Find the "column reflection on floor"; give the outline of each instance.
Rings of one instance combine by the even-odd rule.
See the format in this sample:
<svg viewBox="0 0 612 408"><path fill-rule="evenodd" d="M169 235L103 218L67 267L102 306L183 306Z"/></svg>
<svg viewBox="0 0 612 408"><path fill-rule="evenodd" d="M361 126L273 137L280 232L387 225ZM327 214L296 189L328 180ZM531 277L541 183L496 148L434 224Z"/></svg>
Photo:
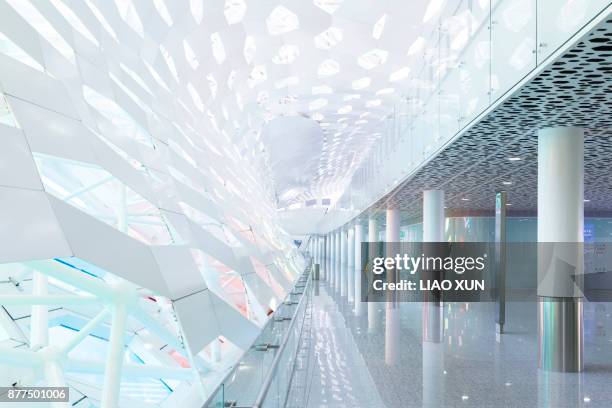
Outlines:
<svg viewBox="0 0 612 408"><path fill-rule="evenodd" d="M320 296L315 302L313 318L316 333L313 345L310 396L308 406L345 407L378 406L370 402L364 403L361 398L369 397L373 390L386 407L526 407L583 408L612 406L612 394L609 390L612 379L612 303L585 303L585 371L579 374L546 372L537 368L537 304L534 292L532 301L508 302L506 334L496 339L494 303L445 303L441 316L445 330L440 343L423 342L423 305L419 303L398 303L399 328L400 332L397 363L391 366L385 364L385 304L377 304L373 306L381 321L379 327L373 331L368 330L368 315L356 316L347 300L334 291L329 291L325 282L321 282Z"/></svg>

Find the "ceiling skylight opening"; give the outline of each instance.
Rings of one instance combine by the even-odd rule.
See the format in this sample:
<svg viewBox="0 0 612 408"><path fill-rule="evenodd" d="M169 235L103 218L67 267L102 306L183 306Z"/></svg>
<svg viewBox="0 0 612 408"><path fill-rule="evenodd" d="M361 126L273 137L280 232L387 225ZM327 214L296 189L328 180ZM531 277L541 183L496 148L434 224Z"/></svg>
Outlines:
<svg viewBox="0 0 612 408"><path fill-rule="evenodd" d="M18 13L44 38L64 57L74 64L75 62L75 56L74 51L70 45L64 39L61 35L53 26L32 4L29 0L6 0L12 7Z"/></svg>
<svg viewBox="0 0 612 408"><path fill-rule="evenodd" d="M332 76L336 74L340 71L340 67L338 62L332 59L326 59L319 65L318 70L318 77L327 77Z"/></svg>
<svg viewBox="0 0 612 408"><path fill-rule="evenodd" d="M342 4L344 0L314 0L313 2L315 6L319 7L321 9L330 14L333 14Z"/></svg>
<svg viewBox="0 0 612 408"><path fill-rule="evenodd" d="M290 76L277 81L276 81L274 85L276 89L280 89L287 88L291 86L295 86L295 85L299 84L299 78L295 76Z"/></svg>
<svg viewBox="0 0 612 408"><path fill-rule="evenodd" d="M164 0L154 0L154 5L157 11L161 17L168 26L172 26L173 24L173 20L167 8L166 4Z"/></svg>
<svg viewBox="0 0 612 408"><path fill-rule="evenodd" d="M430 0L424 16L422 21L425 23L429 21L433 18L438 15L443 8L446 2L446 0Z"/></svg>
<svg viewBox="0 0 612 408"><path fill-rule="evenodd" d="M144 31L142 23L132 1L130 0L115 0L115 3L121 17L128 25L133 30L142 38L144 38Z"/></svg>
<svg viewBox="0 0 612 408"><path fill-rule="evenodd" d="M211 45L213 56L218 64L222 64L226 58L226 54L225 50L224 45L220 36L219 33L216 32L210 35L211 41Z"/></svg>
<svg viewBox="0 0 612 408"><path fill-rule="evenodd" d="M394 82L402 80L408 77L410 72L410 68L408 67L403 67L390 74L389 79L390 82Z"/></svg>
<svg viewBox="0 0 612 408"><path fill-rule="evenodd" d="M85 2L104 29L115 41L117 41L117 37L115 32L98 8L89 0L85 0Z"/></svg>
<svg viewBox="0 0 612 408"><path fill-rule="evenodd" d="M148 63L145 61L143 61L145 66L148 70L151 75L158 84L159 85L163 88L168 91L170 91L168 86L166 82L162 79L158 72Z"/></svg>
<svg viewBox="0 0 612 408"><path fill-rule="evenodd" d="M337 113L340 114L347 114L351 112L352 110L352 106L350 105L345 105L337 110Z"/></svg>
<svg viewBox="0 0 612 408"><path fill-rule="evenodd" d="M207 80L209 85L209 88L211 92L212 99L215 99L217 94L218 88L218 84L215 78L212 73L209 73L206 77Z"/></svg>
<svg viewBox="0 0 612 408"><path fill-rule="evenodd" d="M187 41L186 39L183 40L183 44L185 55L185 57L189 65L195 70L199 67L199 62L193 49Z"/></svg>
<svg viewBox="0 0 612 408"><path fill-rule="evenodd" d="M374 99L376 100L371 100L366 102L366 107L368 107L368 108L380 106L382 102L380 99Z"/></svg>
<svg viewBox="0 0 612 408"><path fill-rule="evenodd" d="M393 88L384 88L376 92L377 97L378 96L382 95L386 95L391 94L395 92L395 89Z"/></svg>
<svg viewBox="0 0 612 408"><path fill-rule="evenodd" d="M309 103L309 110L311 110L311 111L320 109L327 105L328 103L327 99L323 98L318 98Z"/></svg>
<svg viewBox="0 0 612 408"><path fill-rule="evenodd" d="M328 50L332 48L342 41L343 37L343 33L341 29L336 27L331 27L314 37L315 48Z"/></svg>
<svg viewBox="0 0 612 408"><path fill-rule="evenodd" d="M267 80L267 71L265 65L258 65L253 68L247 81L250 88L253 88L258 85Z"/></svg>
<svg viewBox="0 0 612 408"><path fill-rule="evenodd" d="M203 11L204 9L203 4L203 0L190 0L190 7L191 13L195 20L197 24L200 24L203 18Z"/></svg>
<svg viewBox="0 0 612 408"><path fill-rule="evenodd" d="M316 86L312 87L312 94L315 95L325 94L329 94L333 93L333 89L330 86L326 85L319 85L321 86Z"/></svg>
<svg viewBox="0 0 612 408"><path fill-rule="evenodd" d="M70 24L75 30L81 34L90 41L97 47L99 46L99 43L95 37L87 28L80 19L73 11L71 8L64 4L63 0L50 0L55 7L63 16Z"/></svg>
<svg viewBox="0 0 612 408"><path fill-rule="evenodd" d="M379 20L375 23L373 28L372 35L374 39L379 40L381 37L384 30L387 17L387 14L383 14L383 16L379 18Z"/></svg>
<svg viewBox="0 0 612 408"><path fill-rule="evenodd" d="M299 28L299 20L297 15L283 6L277 6L266 19L267 28L270 35L278 35L293 31Z"/></svg>
<svg viewBox="0 0 612 408"><path fill-rule="evenodd" d="M162 45L160 45L160 50L163 57L170 71L176 82L179 82L178 74L174 61L172 57L166 48Z"/></svg>
<svg viewBox="0 0 612 408"><path fill-rule="evenodd" d="M415 55L423 50L426 43L425 37L419 36L413 43L409 48L407 52L407 56Z"/></svg>
<svg viewBox="0 0 612 408"><path fill-rule="evenodd" d="M368 77L364 77L359 79L352 81L352 88L356 90L361 90L366 88L370 86L372 80Z"/></svg>
<svg viewBox="0 0 612 408"><path fill-rule="evenodd" d="M187 88L194 103L198 110L204 113L204 105L200 96L194 87L191 83L188 83Z"/></svg>
<svg viewBox="0 0 612 408"><path fill-rule="evenodd" d="M388 51L380 49L374 49L365 53L359 57L357 62L359 66L367 70L375 68L386 63L388 56Z"/></svg>
<svg viewBox="0 0 612 408"><path fill-rule="evenodd" d="M0 53L4 54L41 72L44 72L44 67L28 54L20 47L7 37L0 31Z"/></svg>
<svg viewBox="0 0 612 408"><path fill-rule="evenodd" d="M247 64L251 64L255 55L256 51L256 47L255 40L253 36L246 36L243 51L244 56L247 63Z"/></svg>
<svg viewBox="0 0 612 408"><path fill-rule="evenodd" d="M286 44L281 46L276 55L274 55L272 59L273 63L278 64L290 64L294 62L300 54L299 46Z"/></svg>
<svg viewBox="0 0 612 408"><path fill-rule="evenodd" d="M313 120L318 121L322 121L324 119L324 115L318 112L315 113L311 115L311 117Z"/></svg>
<svg viewBox="0 0 612 408"><path fill-rule="evenodd" d="M348 94L343 97L343 101L347 102L353 100L358 100L362 97L361 96L360 94Z"/></svg>
<svg viewBox="0 0 612 408"><path fill-rule="evenodd" d="M236 24L241 22L246 14L247 6L244 0L225 0L224 13L228 25Z"/></svg>

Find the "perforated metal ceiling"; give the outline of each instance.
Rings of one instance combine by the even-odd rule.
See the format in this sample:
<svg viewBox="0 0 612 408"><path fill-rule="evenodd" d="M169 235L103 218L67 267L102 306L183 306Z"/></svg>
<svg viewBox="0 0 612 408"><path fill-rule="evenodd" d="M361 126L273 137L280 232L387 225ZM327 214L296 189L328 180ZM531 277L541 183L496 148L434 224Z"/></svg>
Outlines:
<svg viewBox="0 0 612 408"><path fill-rule="evenodd" d="M560 57L548 68L514 94L396 189L377 202L369 211L375 212L391 205L399 206L405 219L420 217L423 190L433 188L445 189L447 212L454 213L493 211L495 192L501 189L509 191L509 212L535 212L537 205L537 129L551 126L579 126L585 128L585 212L592 213L612 212L612 21L608 19L593 30L581 41Z"/></svg>

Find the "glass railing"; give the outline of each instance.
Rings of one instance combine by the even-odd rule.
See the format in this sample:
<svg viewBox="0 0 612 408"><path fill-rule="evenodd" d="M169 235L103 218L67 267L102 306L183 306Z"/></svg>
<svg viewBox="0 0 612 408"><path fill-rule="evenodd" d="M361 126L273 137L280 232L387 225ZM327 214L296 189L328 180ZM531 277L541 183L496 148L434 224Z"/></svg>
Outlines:
<svg viewBox="0 0 612 408"><path fill-rule="evenodd" d="M499 100L508 96L517 84L541 67L545 67L552 61L551 57L566 44L570 44L577 32L604 19L609 12L610 0L490 0L476 1L460 0L437 15L436 28L423 34L423 47L410 58L411 73L393 113L387 117L381 127L382 135L353 177L347 192L336 204L336 208L353 209L358 212L366 208L427 161L457 135L476 121L480 115ZM341 224L347 221L338 219L337 223Z"/></svg>
<svg viewBox="0 0 612 408"><path fill-rule="evenodd" d="M273 316L264 327L260 335L225 378L220 385L204 404L204 408L242 407L266 406L283 406L289 389L291 376L307 306L310 298L311 267L308 266L298 280L293 290L275 312Z"/></svg>

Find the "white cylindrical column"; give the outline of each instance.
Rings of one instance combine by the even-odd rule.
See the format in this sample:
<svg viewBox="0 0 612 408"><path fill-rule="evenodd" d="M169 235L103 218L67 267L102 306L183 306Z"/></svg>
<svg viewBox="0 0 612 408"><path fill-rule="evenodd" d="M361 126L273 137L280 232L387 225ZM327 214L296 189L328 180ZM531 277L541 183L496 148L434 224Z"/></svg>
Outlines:
<svg viewBox="0 0 612 408"><path fill-rule="evenodd" d="M335 230L329 233L330 239L330 274L329 287L333 289L335 285L336 265L336 248L335 244L336 240L336 235Z"/></svg>
<svg viewBox="0 0 612 408"><path fill-rule="evenodd" d="M423 242L445 242L444 229L445 225L444 206L444 192L441 190L425 190L423 197Z"/></svg>
<svg viewBox="0 0 612 408"><path fill-rule="evenodd" d="M443 406L444 386L444 379L442 373L444 368L443 319L443 303L438 301L430 301L422 303L422 390L423 404L429 406ZM445 227L444 194L443 190L425 190L423 196L423 242L445 242Z"/></svg>
<svg viewBox="0 0 612 408"><path fill-rule="evenodd" d="M375 332L380 325L380 318L378 310L378 303L370 299L368 302L368 332ZM374 253L376 244L378 241L378 224L377 219L372 216L368 220L368 240L370 248L370 253Z"/></svg>
<svg viewBox="0 0 612 408"><path fill-rule="evenodd" d="M348 273L347 269L348 265L348 229L342 227L341 232L341 276L340 289L341 296L347 296L348 292Z"/></svg>
<svg viewBox="0 0 612 408"><path fill-rule="evenodd" d="M362 316L364 312L364 303L361 296L362 288L362 242L364 242L364 229L359 220L357 220L355 225L354 232L355 249L354 250L354 272L355 276L354 283L355 287L354 292L355 305L354 310L356 316Z"/></svg>
<svg viewBox="0 0 612 408"><path fill-rule="evenodd" d="M342 230L338 229L336 232L336 238L335 242L336 250L335 248L336 253L335 276L335 280L334 287L339 294L341 290L341 278L342 262L341 255L342 249L341 251L342 245Z"/></svg>
<svg viewBox="0 0 612 408"><path fill-rule="evenodd" d="M445 224L444 203L444 192L441 190L425 190L423 196L423 242L446 242L444 231ZM443 341L443 306L442 302L430 300L422 303L422 337L424 342L433 342L437 343Z"/></svg>
<svg viewBox="0 0 612 408"><path fill-rule="evenodd" d="M355 259L354 255L355 251L355 246L354 227L350 227L347 232L347 298L349 302L354 302L355 298L355 294L354 289L355 287L354 282L355 276L354 263Z"/></svg>
<svg viewBox="0 0 612 408"><path fill-rule="evenodd" d="M581 286L576 279L584 274L584 203L584 140L583 129L574 127L555 127L540 129L538 135L538 315L539 366L547 371L578 372L583 370L583 294Z"/></svg>
<svg viewBox="0 0 612 408"><path fill-rule="evenodd" d="M49 307L46 305L33 305L31 315L30 346L33 349L37 350L48 345L48 337L49 333L48 324L48 311ZM47 276L37 271L34 271L32 277L32 295L48 295L48 280Z"/></svg>
<svg viewBox="0 0 612 408"><path fill-rule="evenodd" d="M399 361L400 326L399 309L395 301L395 293L390 291L387 298L385 317L386 321L385 330L385 364L392 365ZM386 257L395 257L395 254L399 249L396 243L400 241L400 211L396 208L389 208L386 212ZM393 275L387 277L387 281L395 281L396 279L394 274L398 271L387 271Z"/></svg>

